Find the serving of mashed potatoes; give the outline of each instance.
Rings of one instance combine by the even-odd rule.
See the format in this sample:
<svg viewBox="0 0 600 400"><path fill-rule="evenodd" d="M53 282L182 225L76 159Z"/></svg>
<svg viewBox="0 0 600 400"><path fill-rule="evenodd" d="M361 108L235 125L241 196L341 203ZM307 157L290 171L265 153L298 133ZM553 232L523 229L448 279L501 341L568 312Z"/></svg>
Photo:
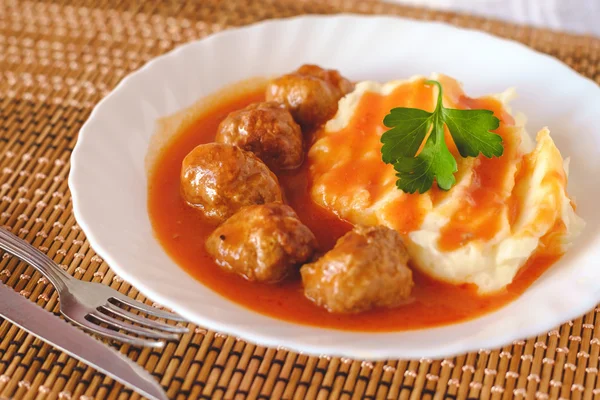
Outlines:
<svg viewBox="0 0 600 400"><path fill-rule="evenodd" d="M513 281L520 268L534 255L561 255L585 226L567 192L568 160L563 160L546 127L539 131L534 142L525 130L523 116L512 116L508 103L515 91L510 90L498 95L475 98L468 97L456 81L446 76L433 75L444 87L443 100L445 107L464 109L491 109L501 122L496 132L503 138L504 154L500 157L488 159L483 156L472 158L460 158L450 135L446 134L447 145L457 160L456 185L446 192L435 187L422 194L407 194L397 188L394 167L381 161L381 135L386 129L382 122L385 115L394 107L413 107L433 111L437 95L436 88L424 84L426 77L418 76L405 81L393 81L382 84L370 81L357 83L355 90L340 100L337 113L317 134L308 156L312 181L311 196L314 201L354 224L373 225L383 224L398 231L406 244L413 266L433 277L454 284L474 284L480 294L497 292Z"/></svg>

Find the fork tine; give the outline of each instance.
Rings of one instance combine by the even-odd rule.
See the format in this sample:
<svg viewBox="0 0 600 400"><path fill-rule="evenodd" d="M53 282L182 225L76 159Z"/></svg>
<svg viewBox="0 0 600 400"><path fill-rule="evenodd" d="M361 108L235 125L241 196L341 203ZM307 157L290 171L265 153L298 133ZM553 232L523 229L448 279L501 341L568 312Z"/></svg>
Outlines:
<svg viewBox="0 0 600 400"><path fill-rule="evenodd" d="M189 330L185 327L173 325L169 325L165 323L160 322L148 319L148 318L135 314L123 309L109 302L100 308L104 310L128 320L148 327L168 332L177 333L187 333Z"/></svg>
<svg viewBox="0 0 600 400"><path fill-rule="evenodd" d="M96 311L88 315L100 321L116 328L124 330L130 333L132 333L145 336L149 338L170 340L174 340L178 339L178 335L174 333L168 333L164 332L136 326L132 324L124 322L120 320L100 312Z"/></svg>
<svg viewBox="0 0 600 400"><path fill-rule="evenodd" d="M118 292L113 295L113 299L117 301L135 309L146 313L159 318L169 319L174 321L187 322L184 318L174 313L157 309L157 308L150 306L136 300L132 299L127 296Z"/></svg>
<svg viewBox="0 0 600 400"><path fill-rule="evenodd" d="M93 333L106 338L135 346L140 346L154 348L162 348L166 344L162 341L153 340L144 338L138 338L127 335L120 332L111 330L96 324L96 323L83 319L79 321L69 318L65 315L66 318L73 323Z"/></svg>

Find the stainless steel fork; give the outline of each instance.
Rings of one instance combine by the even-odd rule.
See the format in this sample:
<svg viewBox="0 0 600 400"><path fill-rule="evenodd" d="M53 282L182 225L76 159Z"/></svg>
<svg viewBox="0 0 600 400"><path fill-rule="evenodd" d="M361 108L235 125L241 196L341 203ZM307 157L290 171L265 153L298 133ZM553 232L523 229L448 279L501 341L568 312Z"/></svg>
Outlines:
<svg viewBox="0 0 600 400"><path fill-rule="evenodd" d="M58 292L61 313L73 323L101 336L137 346L162 347L165 340L177 339L179 334L187 332L187 328L155 321L128 311L119 306L124 305L153 316L178 321L184 321L181 317L175 314L157 309L132 299L125 295L103 284L81 281L72 277L64 271L51 259L42 252L27 242L5 229L0 228L0 248L12 254L31 265L48 279ZM99 323L105 324L110 327L123 330L129 334L106 328ZM145 337L130 336L130 334L140 335ZM114 317L122 317L126 322ZM145 327L132 325L135 323Z"/></svg>

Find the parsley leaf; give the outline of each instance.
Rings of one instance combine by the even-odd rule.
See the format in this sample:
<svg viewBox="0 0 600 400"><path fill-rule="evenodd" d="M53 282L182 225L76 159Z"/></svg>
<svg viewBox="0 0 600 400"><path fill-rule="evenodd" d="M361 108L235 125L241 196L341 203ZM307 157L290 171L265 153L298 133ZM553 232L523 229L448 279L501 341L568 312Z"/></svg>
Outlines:
<svg viewBox="0 0 600 400"><path fill-rule="evenodd" d="M432 185L435 178L439 187L445 190L450 189L455 183L455 178L453 173L457 171L457 165L456 161L448 149L445 142L443 124L438 124L430 136L422 150L417 157L399 157L394 164L398 179L396 183L399 188L405 192L410 193L417 191L420 193L426 192Z"/></svg>
<svg viewBox="0 0 600 400"><path fill-rule="evenodd" d="M475 157L481 154L489 158L503 155L502 137L490 131L499 128L499 121L490 110L462 110L445 108L442 103L442 85L436 81L425 81L430 85L435 84L438 88L438 96L435 110L431 113L424 110L412 108L393 108L383 121L386 127L391 128L382 135L382 159L385 163L393 164L399 178L396 183L398 188L408 193L423 193L430 189L435 179L439 188L449 190L455 183L454 174L457 170L457 163L445 143L444 125L446 125L462 157ZM422 145L422 150L417 154Z"/></svg>
<svg viewBox="0 0 600 400"><path fill-rule="evenodd" d="M462 157L476 157L480 153L489 158L496 156L501 156L503 152L502 138L498 135L489 131L499 127L499 120L493 116L493 112L488 110L470 110L448 109L443 108L444 120Z"/></svg>
<svg viewBox="0 0 600 400"><path fill-rule="evenodd" d="M408 108L394 108L384 119L383 123L387 127L391 129L385 133L387 139L383 144L382 151L383 161L386 163L392 163L397 159L401 157L413 157L420 147L431 127L431 113L420 109Z"/></svg>

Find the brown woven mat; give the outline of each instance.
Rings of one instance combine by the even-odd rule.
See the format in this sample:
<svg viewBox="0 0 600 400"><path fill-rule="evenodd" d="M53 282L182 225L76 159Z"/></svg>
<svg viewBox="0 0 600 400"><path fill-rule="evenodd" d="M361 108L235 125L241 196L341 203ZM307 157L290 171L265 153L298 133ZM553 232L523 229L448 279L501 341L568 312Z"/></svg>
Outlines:
<svg viewBox="0 0 600 400"><path fill-rule="evenodd" d="M110 0L61 2L53 1L0 0L0 222L44 251L77 278L101 282L136 297L137 292L117 277L92 250L73 217L67 182L70 155L79 129L96 103L127 74L151 58L183 42L199 38L219 30L264 19L308 13L352 12L394 14L415 18L440 20L514 39L559 58L584 75L600 82L600 39L569 35L466 16L364 1L270 0L197 0L183 5L177 0L147 2ZM324 357L313 357L275 349L266 349L199 328L176 343L169 344L162 351L121 346L121 350L156 376L172 398L260 398L313 399L338 398L465 399L553 398L600 399L600 380L598 376L600 341L599 307L582 317L551 332L492 351L482 351L444 360L394 361L371 363ZM117 399L140 398L129 390L5 322L0 325L0 397L18 399ZM48 310L58 311L56 292L31 268L4 254L0 266L0 278Z"/></svg>

